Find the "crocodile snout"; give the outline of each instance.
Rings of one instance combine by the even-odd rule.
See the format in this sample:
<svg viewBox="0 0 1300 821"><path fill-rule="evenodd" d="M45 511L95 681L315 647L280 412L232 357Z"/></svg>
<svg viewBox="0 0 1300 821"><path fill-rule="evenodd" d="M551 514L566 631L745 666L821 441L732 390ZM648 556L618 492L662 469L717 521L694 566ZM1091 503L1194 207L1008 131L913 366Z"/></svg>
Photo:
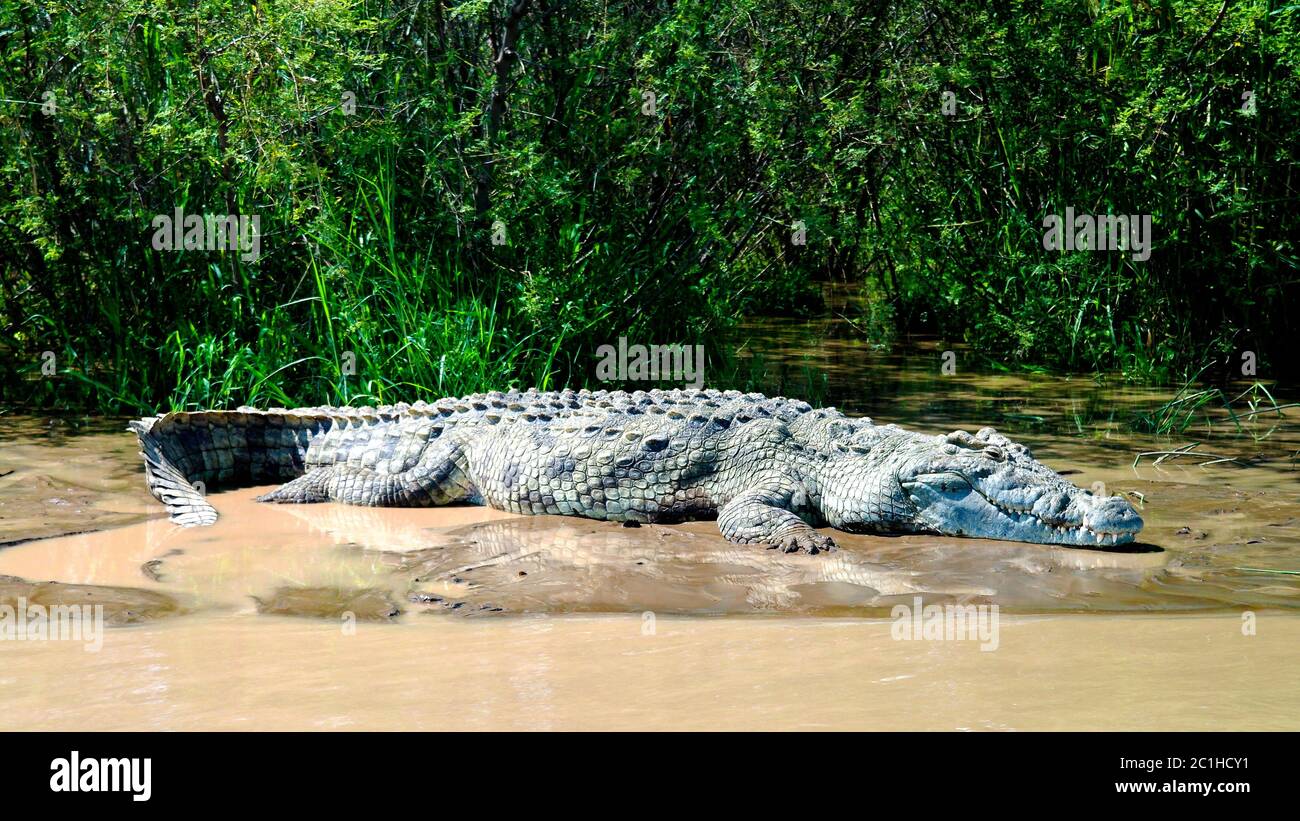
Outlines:
<svg viewBox="0 0 1300 821"><path fill-rule="evenodd" d="M1119 496L1093 497L1094 501L1085 511L1083 520L1086 527L1096 532L1105 533L1135 534L1143 528L1143 520L1131 503Z"/></svg>

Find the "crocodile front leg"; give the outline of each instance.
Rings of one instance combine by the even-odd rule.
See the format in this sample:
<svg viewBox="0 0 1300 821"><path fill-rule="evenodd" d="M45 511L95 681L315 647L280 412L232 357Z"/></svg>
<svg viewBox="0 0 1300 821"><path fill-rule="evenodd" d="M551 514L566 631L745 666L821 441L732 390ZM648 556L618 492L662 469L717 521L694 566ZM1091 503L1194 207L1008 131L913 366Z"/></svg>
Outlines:
<svg viewBox="0 0 1300 821"><path fill-rule="evenodd" d="M744 492L732 499L720 509L718 519L719 530L729 541L746 544L766 544L787 553L802 552L813 554L834 550L836 546L832 539L817 532L796 514L789 509L792 505L792 491L770 488L758 488Z"/></svg>

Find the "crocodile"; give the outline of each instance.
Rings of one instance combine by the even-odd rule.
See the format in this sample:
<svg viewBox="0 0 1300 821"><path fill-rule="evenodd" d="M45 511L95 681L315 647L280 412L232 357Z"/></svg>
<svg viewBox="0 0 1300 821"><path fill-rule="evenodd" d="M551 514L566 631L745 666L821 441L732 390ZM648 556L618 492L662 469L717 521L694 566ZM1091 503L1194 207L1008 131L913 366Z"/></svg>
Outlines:
<svg viewBox="0 0 1300 821"><path fill-rule="evenodd" d="M514 513L566 515L629 523L664 523L713 518L728 541L814 554L835 548L834 537L816 528L875 534L925 533L1085 547L1132 543L1144 523L1124 497L1095 495L1072 484L993 428L929 435L787 398L718 390L589 391L528 389L376 407L251 408L167 413L129 423L139 440L149 489L180 526L212 525L218 515L204 494L211 489L284 483L257 499L275 503L337 502L373 506L487 505Z"/></svg>

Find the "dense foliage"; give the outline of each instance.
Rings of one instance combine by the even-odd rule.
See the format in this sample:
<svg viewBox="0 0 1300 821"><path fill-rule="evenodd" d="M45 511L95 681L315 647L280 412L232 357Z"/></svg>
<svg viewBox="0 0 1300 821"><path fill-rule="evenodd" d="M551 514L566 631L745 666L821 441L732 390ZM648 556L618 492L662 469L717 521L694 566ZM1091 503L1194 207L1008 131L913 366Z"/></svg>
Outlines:
<svg viewBox="0 0 1300 821"><path fill-rule="evenodd" d="M6 403L125 410L254 402L390 401L514 384L591 384L597 346L615 341L704 343L720 354L730 322L746 313L819 311L819 283L835 280L863 289L867 328L934 333L1005 365L1123 371L1138 378L1167 379L1250 349L1273 374L1295 374L1288 333L1297 302L1297 136L1300 132L1300 8L1283 0L960 2L953 0L690 0L681 3L590 0L262 0L89 0L0 0L0 386ZM1151 214L1155 241L1145 262L1121 252L1044 250L1043 218L1069 207L1080 213ZM155 249L153 219L181 208L188 213L257 215L261 255Z"/></svg>

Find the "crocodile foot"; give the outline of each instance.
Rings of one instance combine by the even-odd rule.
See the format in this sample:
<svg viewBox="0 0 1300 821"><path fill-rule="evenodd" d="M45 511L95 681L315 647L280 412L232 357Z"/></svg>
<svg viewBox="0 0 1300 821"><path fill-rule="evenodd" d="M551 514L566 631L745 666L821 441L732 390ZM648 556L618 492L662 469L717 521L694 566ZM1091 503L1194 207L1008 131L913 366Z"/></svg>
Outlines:
<svg viewBox="0 0 1300 821"><path fill-rule="evenodd" d="M786 553L805 553L812 555L836 550L837 546L832 538L810 530L802 530L797 532L775 536L769 542L769 549L774 549Z"/></svg>

